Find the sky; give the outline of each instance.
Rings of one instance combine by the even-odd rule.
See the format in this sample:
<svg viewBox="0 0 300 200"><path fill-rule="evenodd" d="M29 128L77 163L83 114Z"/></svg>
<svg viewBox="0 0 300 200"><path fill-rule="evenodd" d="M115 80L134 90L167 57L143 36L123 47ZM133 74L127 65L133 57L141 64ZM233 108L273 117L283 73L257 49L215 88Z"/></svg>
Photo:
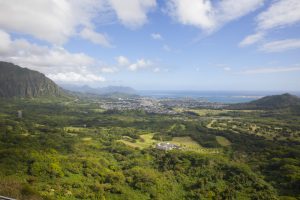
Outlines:
<svg viewBox="0 0 300 200"><path fill-rule="evenodd" d="M100 87L112 85L119 86L129 86L139 90L187 90L292 91L299 91L300 85L300 0L140 0L0 0L0 60L11 62L43 73L57 83L63 85L88 85L92 87Z"/></svg>

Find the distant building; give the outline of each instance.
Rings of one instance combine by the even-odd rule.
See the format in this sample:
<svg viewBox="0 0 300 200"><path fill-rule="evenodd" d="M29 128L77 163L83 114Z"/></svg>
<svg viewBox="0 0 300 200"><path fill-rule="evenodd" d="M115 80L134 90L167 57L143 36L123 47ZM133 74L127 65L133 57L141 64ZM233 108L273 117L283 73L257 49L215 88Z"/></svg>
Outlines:
<svg viewBox="0 0 300 200"><path fill-rule="evenodd" d="M17 112L18 118L22 118L22 110L18 110Z"/></svg>
<svg viewBox="0 0 300 200"><path fill-rule="evenodd" d="M164 142L156 144L156 148L160 150L170 150L177 149L181 149L180 146L173 144L172 144L168 142Z"/></svg>

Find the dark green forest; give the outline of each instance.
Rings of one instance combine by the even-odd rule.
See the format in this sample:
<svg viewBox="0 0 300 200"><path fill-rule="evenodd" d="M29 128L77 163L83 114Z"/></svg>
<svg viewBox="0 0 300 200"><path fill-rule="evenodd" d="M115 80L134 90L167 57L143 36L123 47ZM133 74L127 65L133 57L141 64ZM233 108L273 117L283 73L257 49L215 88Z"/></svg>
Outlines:
<svg viewBox="0 0 300 200"><path fill-rule="evenodd" d="M90 100L50 99L34 99L8 100L2 99L0 105L0 195L25 200L31 199L64 200L91 199L89 200L116 199L140 200L145 199L201 199L205 200L242 199L260 200L269 199L278 199L289 200L300 199L300 116L289 109L245 112L241 110L221 112L216 111L202 115L196 112L182 112L175 115L159 114L150 114L141 110L127 111L101 110L96 102ZM143 148L137 146L144 143L143 135L153 134L153 141L189 138L201 146L200 152L189 149L164 151L156 149L153 145ZM17 115L18 110L22 110L22 117ZM228 143L221 142L215 138L222 139ZM129 142L123 142L125 137Z"/></svg>

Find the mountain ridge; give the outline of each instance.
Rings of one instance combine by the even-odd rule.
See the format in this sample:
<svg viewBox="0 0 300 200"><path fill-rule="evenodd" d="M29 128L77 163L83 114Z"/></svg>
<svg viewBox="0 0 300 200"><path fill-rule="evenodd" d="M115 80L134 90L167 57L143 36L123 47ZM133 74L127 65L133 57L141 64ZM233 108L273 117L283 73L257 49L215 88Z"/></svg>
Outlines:
<svg viewBox="0 0 300 200"><path fill-rule="evenodd" d="M282 109L296 106L300 106L300 98L297 96L293 95L289 93L283 93L285 94L266 96L261 98L247 103L242 103L234 104L229 106L230 109L264 109L268 110L273 109Z"/></svg>
<svg viewBox="0 0 300 200"><path fill-rule="evenodd" d="M0 61L0 97L7 98L28 98L43 97L54 96L56 97L64 95L64 91L55 83L50 79L40 72L21 67L12 63L7 62L3 61Z"/></svg>

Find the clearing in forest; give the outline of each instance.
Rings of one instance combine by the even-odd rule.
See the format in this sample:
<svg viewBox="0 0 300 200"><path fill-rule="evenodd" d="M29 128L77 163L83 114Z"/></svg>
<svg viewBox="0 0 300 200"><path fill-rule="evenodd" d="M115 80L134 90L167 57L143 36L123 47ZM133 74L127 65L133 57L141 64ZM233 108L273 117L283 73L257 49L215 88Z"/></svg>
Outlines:
<svg viewBox="0 0 300 200"><path fill-rule="evenodd" d="M231 142L226 138L222 136L216 136L216 139L219 144L224 147L226 146L230 146L231 144Z"/></svg>
<svg viewBox="0 0 300 200"><path fill-rule="evenodd" d="M191 151L202 153L218 153L218 149L213 149L205 148L200 145L194 140L191 137L187 136L185 137L175 137L170 141L165 141L163 142L167 142L178 145L178 146L182 147L182 150ZM119 141L131 147L136 148L142 149L151 147L155 147L155 145L162 141L160 141L153 139L154 133L150 133L148 134L140 135L140 139L134 140L135 139L128 140L128 137L124 137L123 139Z"/></svg>

